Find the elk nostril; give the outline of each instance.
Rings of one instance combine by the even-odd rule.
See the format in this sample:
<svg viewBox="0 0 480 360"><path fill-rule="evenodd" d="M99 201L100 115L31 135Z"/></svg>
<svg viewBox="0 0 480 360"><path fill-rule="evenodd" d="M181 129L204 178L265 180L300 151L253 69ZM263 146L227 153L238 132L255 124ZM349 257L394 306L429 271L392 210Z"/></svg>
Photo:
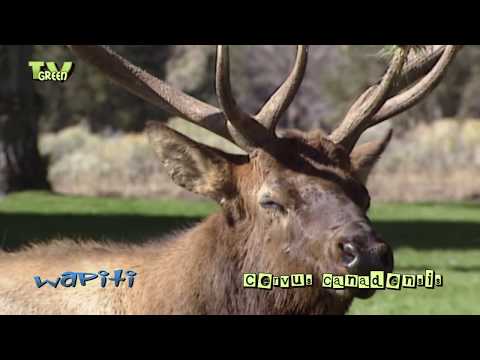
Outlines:
<svg viewBox="0 0 480 360"><path fill-rule="evenodd" d="M339 245L341 252L341 260L344 265L348 268L352 268L356 266L358 262L358 252L354 245L351 243L340 243Z"/></svg>
<svg viewBox="0 0 480 360"><path fill-rule="evenodd" d="M384 271L389 272L393 271L393 264L394 260L393 258L393 254L389 246L384 243L382 243L373 247L369 252L371 258L374 259L373 262L378 269L382 269Z"/></svg>

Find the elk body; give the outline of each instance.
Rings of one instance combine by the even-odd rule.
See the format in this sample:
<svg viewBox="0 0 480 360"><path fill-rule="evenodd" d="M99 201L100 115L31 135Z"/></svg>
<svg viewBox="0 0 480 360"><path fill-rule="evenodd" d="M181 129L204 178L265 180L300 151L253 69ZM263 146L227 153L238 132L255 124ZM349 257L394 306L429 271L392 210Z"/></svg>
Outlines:
<svg viewBox="0 0 480 360"><path fill-rule="evenodd" d="M35 245L16 253L0 253L0 312L14 314L344 314L355 297L368 298L374 294L369 290L333 290L320 287L321 273L350 274L367 274L373 270L393 271L393 254L391 248L374 229L367 216L370 200L365 184L369 173L389 142L391 133L379 141L356 146L357 141L365 130L411 107L427 95L438 83L460 47L446 44L421 57L412 54L411 46L399 46L383 79L365 91L353 105L338 128L330 136L317 131L307 133L288 131L280 138L275 131L280 118L292 101L301 84L306 69L308 50L307 46L298 46L295 63L289 76L255 116L238 108L233 96L229 76L229 55L227 46L219 46L217 54L216 86L220 109L199 101L169 86L103 46L69 46L76 55L95 66L117 83L136 95L172 113L228 139L244 150L247 155L232 155L196 142L160 123L148 123L147 134L159 158L175 183L193 192L214 199L222 209L192 229L141 245L98 244L56 240L46 245ZM138 273L133 288L125 286L102 288L96 284L66 288L36 287L32 276L39 275L50 280L65 271L90 272L101 270L124 269ZM313 287L264 290L243 288L243 274L261 272L279 275L305 273L314 275Z"/></svg>

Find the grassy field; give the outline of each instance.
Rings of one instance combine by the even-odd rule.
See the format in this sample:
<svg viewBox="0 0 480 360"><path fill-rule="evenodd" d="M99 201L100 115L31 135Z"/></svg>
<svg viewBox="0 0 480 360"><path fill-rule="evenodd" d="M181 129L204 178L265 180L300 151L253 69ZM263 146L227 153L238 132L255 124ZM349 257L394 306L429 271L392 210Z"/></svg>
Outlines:
<svg viewBox="0 0 480 360"><path fill-rule="evenodd" d="M380 292L371 299L355 301L350 314L480 314L480 204L457 204L374 204L370 215L379 230L395 249L396 271L402 273L423 273L425 269L433 269L444 276L444 287L432 289L411 289L399 291L386 290ZM38 192L14 194L0 200L0 244L7 249L13 249L30 240L42 241L55 236L88 237L99 239L112 238L127 241L137 241L197 222L217 208L214 204L202 202L148 200L132 200L105 198L89 198L54 195Z"/></svg>

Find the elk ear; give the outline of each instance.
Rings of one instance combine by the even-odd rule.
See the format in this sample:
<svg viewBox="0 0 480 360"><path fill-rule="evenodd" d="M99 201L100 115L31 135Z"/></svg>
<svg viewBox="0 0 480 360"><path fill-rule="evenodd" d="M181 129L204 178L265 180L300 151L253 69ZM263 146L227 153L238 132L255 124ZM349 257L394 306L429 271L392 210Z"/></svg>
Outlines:
<svg viewBox="0 0 480 360"><path fill-rule="evenodd" d="M377 161L378 161L388 145L391 139L394 132L391 129L382 140L369 142L355 147L350 156L351 161L353 170L356 177L364 184L367 182L368 177Z"/></svg>
<svg viewBox="0 0 480 360"><path fill-rule="evenodd" d="M220 202L232 192L233 188L231 165L228 159L228 155L218 150L194 141L174 130L158 122L148 122L146 130L149 140L161 162L174 182L178 185L192 192L209 197Z"/></svg>

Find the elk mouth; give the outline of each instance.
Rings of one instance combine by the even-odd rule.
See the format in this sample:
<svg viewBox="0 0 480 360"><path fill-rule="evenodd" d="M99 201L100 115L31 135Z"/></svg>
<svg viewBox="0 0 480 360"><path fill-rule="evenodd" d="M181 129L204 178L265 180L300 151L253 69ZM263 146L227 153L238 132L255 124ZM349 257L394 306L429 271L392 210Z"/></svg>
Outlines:
<svg viewBox="0 0 480 360"><path fill-rule="evenodd" d="M393 254L389 246L384 243L376 244L367 248L359 248L359 246L351 242L342 242L339 244L340 256L340 262L341 266L344 270L345 275L349 275L370 276L370 271L383 271L385 275L393 270ZM353 298L366 299L371 298L377 290L373 288L366 288L350 287L345 289Z"/></svg>

